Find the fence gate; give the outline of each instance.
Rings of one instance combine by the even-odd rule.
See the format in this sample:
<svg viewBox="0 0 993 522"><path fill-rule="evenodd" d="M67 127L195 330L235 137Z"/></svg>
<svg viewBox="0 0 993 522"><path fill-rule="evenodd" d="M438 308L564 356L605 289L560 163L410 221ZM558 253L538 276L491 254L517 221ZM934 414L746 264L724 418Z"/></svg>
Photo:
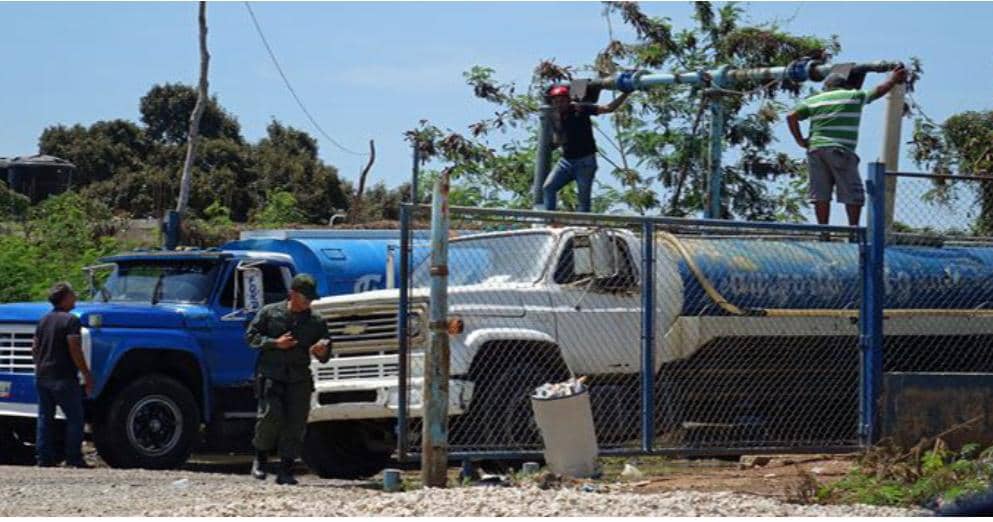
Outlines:
<svg viewBox="0 0 993 522"><path fill-rule="evenodd" d="M463 319L464 331L451 337L450 423L449 446L453 458L514 458L540 455L542 441L532 418L529 395L536 386L577 376L588 377L599 446L604 454L644 454L712 455L781 451L845 451L858 447L860 432L860 310L865 269L866 229L757 222L736 222L452 207L450 213L448 306L450 315ZM416 458L420 449L421 375L429 299L429 244L413 232L428 228L428 207L407 205L402 209L401 302L401 404L398 426L400 458Z"/></svg>

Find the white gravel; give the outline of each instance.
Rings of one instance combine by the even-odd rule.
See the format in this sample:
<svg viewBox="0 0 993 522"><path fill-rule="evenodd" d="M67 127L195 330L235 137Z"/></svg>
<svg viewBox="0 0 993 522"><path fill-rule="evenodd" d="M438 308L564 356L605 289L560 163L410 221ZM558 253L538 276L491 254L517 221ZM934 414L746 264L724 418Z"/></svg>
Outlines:
<svg viewBox="0 0 993 522"><path fill-rule="evenodd" d="M374 483L323 480L311 475L301 476L301 485L294 487L276 486L270 478L264 485L245 475L239 475L180 471L42 469L0 465L0 516L149 516L576 516L909 516L925 514L921 511L863 506L807 506L790 504L763 497L728 493L675 492L651 494L624 493L607 487L608 492L585 492L574 488L543 490L533 487L463 487L447 489L416 490L390 494L375 490Z"/></svg>

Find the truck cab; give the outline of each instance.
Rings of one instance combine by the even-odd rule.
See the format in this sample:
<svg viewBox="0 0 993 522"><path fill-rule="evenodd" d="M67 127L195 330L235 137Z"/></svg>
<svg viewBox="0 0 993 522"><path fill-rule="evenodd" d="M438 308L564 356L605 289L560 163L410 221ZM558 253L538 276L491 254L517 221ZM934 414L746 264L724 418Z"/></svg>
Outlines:
<svg viewBox="0 0 993 522"><path fill-rule="evenodd" d="M314 274L323 295L384 288L394 276L391 260L397 239L396 231L316 231L256 231L218 249L177 251L134 251L105 258L89 269L92 289L73 310L83 324L82 347L95 379L94 394L85 401L86 420L99 456L113 467L172 468L183 464L194 449L212 451L249 450L256 411L252 385L257 355L243 340L247 324L262 305L285 300L293 275L304 271ZM0 460L6 463L31 462L37 406L32 352L35 325L52 307L47 303L0 304ZM315 362L315 372L328 372Z"/></svg>

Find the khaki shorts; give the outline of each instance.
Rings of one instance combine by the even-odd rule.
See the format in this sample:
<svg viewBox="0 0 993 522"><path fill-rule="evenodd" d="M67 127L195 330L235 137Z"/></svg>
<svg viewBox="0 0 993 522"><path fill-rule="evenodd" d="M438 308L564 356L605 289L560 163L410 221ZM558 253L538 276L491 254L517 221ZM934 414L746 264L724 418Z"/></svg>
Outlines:
<svg viewBox="0 0 993 522"><path fill-rule="evenodd" d="M859 158L855 153L840 147L829 147L809 151L807 156L809 176L809 198L810 202L830 201L833 189L836 189L837 201L844 204L859 205L864 204L865 198L864 186L858 169Z"/></svg>

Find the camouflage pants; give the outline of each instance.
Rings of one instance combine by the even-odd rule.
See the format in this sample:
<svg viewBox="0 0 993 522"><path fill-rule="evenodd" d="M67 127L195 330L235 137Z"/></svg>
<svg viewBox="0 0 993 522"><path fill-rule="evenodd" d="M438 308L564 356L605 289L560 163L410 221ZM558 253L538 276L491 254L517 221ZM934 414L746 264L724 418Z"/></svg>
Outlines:
<svg viewBox="0 0 993 522"><path fill-rule="evenodd" d="M313 386L312 381L284 382L260 377L257 390L258 404L257 419L253 444L257 451L273 452L278 449L279 457L294 459L299 456L304 439Z"/></svg>

